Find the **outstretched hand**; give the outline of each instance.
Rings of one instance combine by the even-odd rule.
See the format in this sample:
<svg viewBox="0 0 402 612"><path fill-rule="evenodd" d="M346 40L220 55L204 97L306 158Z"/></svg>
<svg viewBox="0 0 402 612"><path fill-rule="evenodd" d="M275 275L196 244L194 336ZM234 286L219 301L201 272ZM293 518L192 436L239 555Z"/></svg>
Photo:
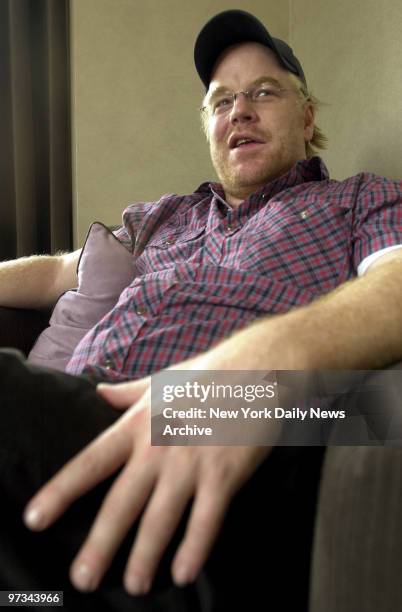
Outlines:
<svg viewBox="0 0 402 612"><path fill-rule="evenodd" d="M191 511L183 538L173 560L172 575L176 584L183 585L193 581L205 562L217 536L232 498L268 454L270 447L244 446L151 446L150 378L139 381L114 385L99 385L98 392L114 407L126 410L118 420L62 468L29 502L24 515L25 524L33 530L40 531L47 528L61 516L73 502L111 475L120 470L105 498L89 533L71 567L71 580L78 590L91 591L97 588L125 537L135 521L139 520L139 526L124 574L124 586L130 594L144 594L150 589L158 564L182 517L189 501L193 499ZM182 364L184 369L215 369L217 361L206 359L205 354Z"/></svg>

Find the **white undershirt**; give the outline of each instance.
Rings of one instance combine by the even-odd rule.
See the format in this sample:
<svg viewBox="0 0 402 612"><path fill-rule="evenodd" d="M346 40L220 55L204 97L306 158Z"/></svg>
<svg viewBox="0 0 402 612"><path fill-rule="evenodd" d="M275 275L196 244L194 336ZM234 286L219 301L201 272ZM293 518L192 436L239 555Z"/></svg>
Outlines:
<svg viewBox="0 0 402 612"><path fill-rule="evenodd" d="M358 276L362 276L367 270L370 265L379 259L385 254L394 250L398 249L402 249L402 244L397 244L380 250L375 252L363 259L359 265L357 270Z"/></svg>

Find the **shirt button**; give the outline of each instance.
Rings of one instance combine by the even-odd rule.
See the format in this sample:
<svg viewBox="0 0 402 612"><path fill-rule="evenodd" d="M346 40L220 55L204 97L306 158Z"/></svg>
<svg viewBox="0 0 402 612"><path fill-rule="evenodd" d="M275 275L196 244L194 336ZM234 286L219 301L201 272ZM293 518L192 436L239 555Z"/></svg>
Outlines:
<svg viewBox="0 0 402 612"><path fill-rule="evenodd" d="M108 359L109 360L106 360L104 365L105 369L109 370L111 369L113 364L112 360Z"/></svg>
<svg viewBox="0 0 402 612"><path fill-rule="evenodd" d="M229 225L226 227L226 232L229 233L233 230L233 227Z"/></svg>
<svg viewBox="0 0 402 612"><path fill-rule="evenodd" d="M137 308L136 310L136 314L139 316L145 316L146 312L145 309L141 308Z"/></svg>
<svg viewBox="0 0 402 612"><path fill-rule="evenodd" d="M300 213L300 215L301 219L305 220L308 216L308 214L307 210L305 210Z"/></svg>
<svg viewBox="0 0 402 612"><path fill-rule="evenodd" d="M165 241L165 244L169 246L169 245L173 245L175 241L173 240L175 239L169 239Z"/></svg>

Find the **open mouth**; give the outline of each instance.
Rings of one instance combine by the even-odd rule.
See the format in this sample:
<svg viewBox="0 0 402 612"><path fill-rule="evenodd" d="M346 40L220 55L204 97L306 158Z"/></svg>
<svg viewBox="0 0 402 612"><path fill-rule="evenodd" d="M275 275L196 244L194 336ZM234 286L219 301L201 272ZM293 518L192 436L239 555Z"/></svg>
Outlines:
<svg viewBox="0 0 402 612"><path fill-rule="evenodd" d="M230 142L230 148L233 149L240 149L251 148L262 143L261 141L251 138L246 137L242 137L238 136L240 137L233 137Z"/></svg>
<svg viewBox="0 0 402 612"><path fill-rule="evenodd" d="M236 148L244 147L250 145L260 144L255 141L249 140L243 140L245 141L241 141L236 145L235 149Z"/></svg>

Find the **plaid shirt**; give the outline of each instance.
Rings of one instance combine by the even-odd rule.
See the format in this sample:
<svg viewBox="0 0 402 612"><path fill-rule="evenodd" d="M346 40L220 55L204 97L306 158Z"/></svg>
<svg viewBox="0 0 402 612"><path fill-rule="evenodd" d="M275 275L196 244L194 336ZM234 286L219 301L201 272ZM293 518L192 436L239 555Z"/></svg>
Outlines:
<svg viewBox="0 0 402 612"><path fill-rule="evenodd" d="M123 211L124 226L116 235L133 250L136 272L133 282L122 292L116 305L79 343L67 368L70 373L83 373L111 381L140 378L207 349L236 330L267 314L285 312L293 307L305 305L355 276L359 263L374 251L402 242L402 183L365 173L342 181L330 180L323 162L318 157L298 162L287 174L267 184L234 209L225 202L221 185L204 182L193 194L186 196L168 195L155 202L134 204Z"/></svg>

